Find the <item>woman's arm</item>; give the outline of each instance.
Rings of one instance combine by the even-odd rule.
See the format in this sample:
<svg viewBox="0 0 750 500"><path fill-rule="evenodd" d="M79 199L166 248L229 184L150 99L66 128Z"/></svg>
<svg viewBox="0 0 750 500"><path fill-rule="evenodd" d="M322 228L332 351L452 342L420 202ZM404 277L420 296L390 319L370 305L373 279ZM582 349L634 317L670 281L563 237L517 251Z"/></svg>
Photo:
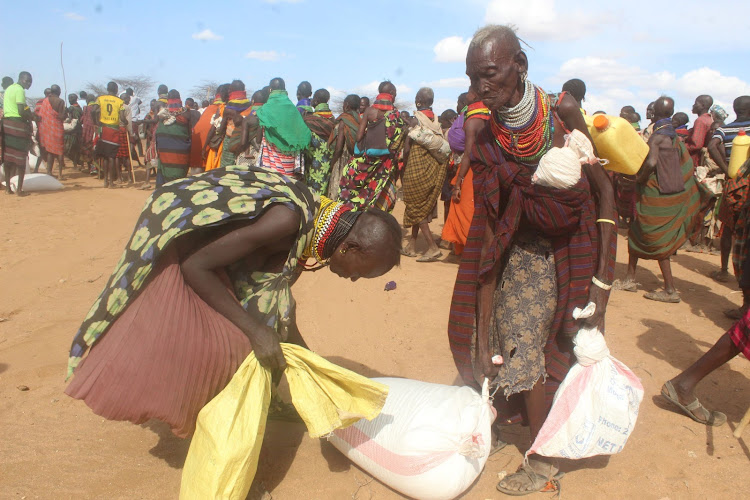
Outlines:
<svg viewBox="0 0 750 500"><path fill-rule="evenodd" d="M270 208L253 223L235 230L208 243L196 250L180 264L186 282L208 305L228 319L245 333L248 337L258 360L264 367L277 372L283 371L286 366L279 342L276 337L275 332L245 310L215 272L249 255L260 248L280 246L280 242L292 241L299 228L299 215L285 207L277 205Z"/></svg>
<svg viewBox="0 0 750 500"><path fill-rule="evenodd" d="M584 165L583 167L592 184L592 189L597 207L596 219L608 221L597 223L599 235L599 257L595 275L597 279L605 283L610 283L612 277L608 275L608 264L610 257L610 245L613 234L616 229L615 206L614 193L611 181L601 164L597 163ZM574 98L566 95L558 107L559 116L569 130L578 129L594 144L577 103ZM596 311L594 315L583 322L588 326L598 326L602 331L604 316L608 300L606 291L592 283L590 286L589 301L596 303Z"/></svg>
<svg viewBox="0 0 750 500"><path fill-rule="evenodd" d="M486 282L479 285L479 292L477 302L477 357L483 374L489 379L494 379L500 368L492 363L492 358L493 354L490 350L489 345L489 330L491 323L491 319L494 312L494 295L497 285L497 281L501 263L498 261L491 271L489 276ZM483 240L482 257L489 251L490 245L494 245L494 233L488 224L485 229Z"/></svg>
<svg viewBox="0 0 750 500"><path fill-rule="evenodd" d="M456 183L453 188L452 197L456 203L460 202L462 183L470 167L471 157L471 153L475 145L477 134L485 127L485 121L478 119L470 119L464 123L465 141L465 147L463 156L460 164Z"/></svg>
<svg viewBox="0 0 750 500"><path fill-rule="evenodd" d="M340 120L337 126L337 132L336 143L335 147L334 154L331 160L331 165L335 165L342 156L345 142L345 137L344 128L346 125Z"/></svg>

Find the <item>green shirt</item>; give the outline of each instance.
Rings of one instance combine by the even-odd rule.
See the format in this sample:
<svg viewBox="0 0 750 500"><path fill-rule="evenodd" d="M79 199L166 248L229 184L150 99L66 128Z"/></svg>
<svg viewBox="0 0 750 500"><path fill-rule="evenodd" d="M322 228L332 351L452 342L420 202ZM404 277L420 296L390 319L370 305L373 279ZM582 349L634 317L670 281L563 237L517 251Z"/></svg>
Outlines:
<svg viewBox="0 0 750 500"><path fill-rule="evenodd" d="M26 105L25 89L20 84L14 83L6 89L3 104L4 116L10 118L21 118L20 112ZM21 105L19 110L19 104Z"/></svg>

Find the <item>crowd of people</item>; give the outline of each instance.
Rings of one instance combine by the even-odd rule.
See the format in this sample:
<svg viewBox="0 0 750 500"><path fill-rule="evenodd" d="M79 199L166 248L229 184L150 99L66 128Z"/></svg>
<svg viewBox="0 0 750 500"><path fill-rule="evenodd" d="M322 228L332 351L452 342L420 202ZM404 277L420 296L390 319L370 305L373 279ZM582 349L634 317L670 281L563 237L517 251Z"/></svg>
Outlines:
<svg viewBox="0 0 750 500"><path fill-rule="evenodd" d="M722 264L712 278L729 281L729 256L744 298L743 307L726 313L738 322L696 364L663 385L662 395L693 420L708 425L723 425L727 416L703 407L693 393L698 381L739 353L750 355L749 173L744 168L732 179L727 170L734 136L750 127L750 95L734 100L735 121L706 94L695 98L693 128L685 113L674 113L674 99L660 95L646 108L647 127L631 105L618 113L639 132L649 151L636 175L614 174L595 161L585 164L579 181L569 190L536 185L531 177L546 154L577 130L591 140L587 115L582 109L586 88L580 79L569 80L558 92L548 92L528 79L529 60L512 28L491 25L478 30L469 45L465 69L472 86L458 97L456 109L436 114L432 88L422 88L416 93L413 115L396 107L397 87L384 80L373 99L348 94L337 117L331 112L329 92L300 82L294 104L281 77L249 96L241 80L219 86L212 102L199 103L162 84L148 107L130 88L121 94L113 81L104 95L70 94L67 108L55 84L31 110L24 95L33 83L29 72L20 73L17 84L5 78L2 146L6 180L16 173L20 196L29 148L37 140L49 174L62 177L66 155L75 167L100 176L105 188L132 181L133 164L145 160L147 190L153 174L156 186L115 271L76 335L70 355L67 393L106 418L140 423L154 417L168 422L177 436L190 436L201 408L226 385L251 349L262 364L278 374L286 365L278 342L305 343L297 326L290 287L303 271L322 266L349 280L382 276L407 256L428 263L443 259L443 249L460 256L448 325L448 337L456 366L466 384L478 388L485 376L504 393L495 399L499 422L528 424L532 443L544 423L556 391L574 361L572 339L582 324L602 328L611 289L637 292L636 269L640 258L659 261L665 289L646 293L645 298L672 304L681 301L671 273L670 258L680 250L714 252L712 242L718 237ZM500 480L497 489L512 496L548 489L559 477L558 462L533 454L516 472ZM618 227L627 233L629 260L626 277L614 280ZM442 200L446 217L441 240L434 240L430 227ZM595 314L581 322L573 319L572 310L595 303ZM401 225L391 214L399 195L406 207ZM506 445L495 427L493 452ZM428 248L418 257L417 242L421 232ZM410 232L402 244L402 226Z"/></svg>

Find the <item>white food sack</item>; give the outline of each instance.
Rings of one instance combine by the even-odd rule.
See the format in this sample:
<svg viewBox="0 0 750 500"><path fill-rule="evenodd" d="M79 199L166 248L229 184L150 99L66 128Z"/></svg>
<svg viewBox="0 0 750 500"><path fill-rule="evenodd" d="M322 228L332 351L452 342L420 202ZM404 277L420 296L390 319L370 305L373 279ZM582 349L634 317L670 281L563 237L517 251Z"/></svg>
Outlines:
<svg viewBox="0 0 750 500"><path fill-rule="evenodd" d="M537 168L532 177L532 182L542 186L560 189L567 189L572 187L580 181L581 175L581 164L578 155L570 148L565 147L561 148L554 147L544 154L540 160Z"/></svg>
<svg viewBox="0 0 750 500"><path fill-rule="evenodd" d="M389 395L381 414L371 421L361 420L348 428L336 430L329 438L330 442L356 464L378 480L407 496L422 500L447 500L455 498L469 488L483 470L491 449L491 426L496 416L490 400L487 382L481 395L469 387L448 386L398 378L374 378L389 386Z"/></svg>
<svg viewBox="0 0 750 500"><path fill-rule="evenodd" d="M23 192L31 192L54 191L61 190L64 186L55 178L49 175L40 173L25 174L23 185ZM10 179L10 186L12 191L16 193L18 181L18 176L15 176Z"/></svg>
<svg viewBox="0 0 750 500"><path fill-rule="evenodd" d="M574 352L578 361L571 369L556 392L550 412L536 439L527 454L536 453L543 456L576 459L619 453L623 449L635 426L644 391L640 380L628 367L610 355L603 336L597 329L582 328L576 335ZM593 304L588 305L583 315L573 317L587 317L593 314Z"/></svg>

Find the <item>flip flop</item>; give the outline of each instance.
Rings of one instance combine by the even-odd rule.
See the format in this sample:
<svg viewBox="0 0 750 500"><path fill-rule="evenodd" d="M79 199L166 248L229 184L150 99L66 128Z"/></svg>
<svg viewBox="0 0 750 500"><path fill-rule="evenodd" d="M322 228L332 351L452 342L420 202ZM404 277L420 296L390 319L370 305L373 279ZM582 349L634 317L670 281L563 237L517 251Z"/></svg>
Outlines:
<svg viewBox="0 0 750 500"><path fill-rule="evenodd" d="M618 280L613 281L613 289L620 291L637 292L637 283L633 280Z"/></svg>
<svg viewBox="0 0 750 500"><path fill-rule="evenodd" d="M661 395L671 403L678 407L683 413L695 421L706 425L718 427L726 423L727 418L724 413L716 411L709 411L701 404L697 398L691 403L687 405L682 405L671 381L666 381L661 389ZM692 412L698 409L703 409L709 416L707 420L700 419Z"/></svg>
<svg viewBox="0 0 750 500"><path fill-rule="evenodd" d="M499 438L496 438L493 443L490 452L488 456L492 456L496 453L507 447L508 443L503 441Z"/></svg>
<svg viewBox="0 0 750 500"><path fill-rule="evenodd" d="M416 262L424 263L433 262L437 262L443 256L442 252L438 252L437 254L433 254L432 256L424 255L416 259Z"/></svg>
<svg viewBox="0 0 750 500"><path fill-rule="evenodd" d="M496 489L506 495L513 496L523 496L539 492L552 492L560 490L560 484L559 480L564 476L564 472L559 472L550 478L548 478L538 473L529 465L524 464L518 469L516 473L507 476L497 483ZM528 481L532 488L524 491L511 489L504 486L502 484L515 476L517 478L522 477Z"/></svg>
<svg viewBox="0 0 750 500"><path fill-rule="evenodd" d="M652 300L667 303L677 303L681 302L681 299L677 292L670 294L663 290L660 290L655 292L649 292L644 294L644 297L650 300Z"/></svg>

